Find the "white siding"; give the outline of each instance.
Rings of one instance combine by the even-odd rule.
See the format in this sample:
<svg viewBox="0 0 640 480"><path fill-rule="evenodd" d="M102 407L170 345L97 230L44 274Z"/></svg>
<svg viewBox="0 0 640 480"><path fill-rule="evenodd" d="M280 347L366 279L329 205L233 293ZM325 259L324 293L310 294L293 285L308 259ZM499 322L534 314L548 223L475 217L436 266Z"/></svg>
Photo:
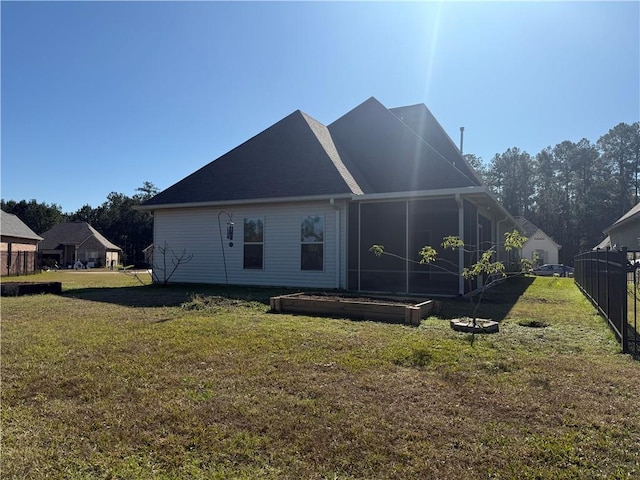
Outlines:
<svg viewBox="0 0 640 480"><path fill-rule="evenodd" d="M522 249L523 254L523 258L533 259L534 253L539 250L544 252L543 264L557 264L559 261L559 250L556 244L542 232L539 230L527 240Z"/></svg>
<svg viewBox="0 0 640 480"><path fill-rule="evenodd" d="M617 226L609 231L611 246L615 245L615 248L620 248L625 247L629 250L638 250L640 247L640 219L634 219L633 221L629 221L621 226Z"/></svg>
<svg viewBox="0 0 640 480"><path fill-rule="evenodd" d="M169 281L174 282L226 284L224 258L226 258L226 272L229 284L323 288L345 288L346 214L345 204L336 202L335 208L327 201L314 203L230 206L224 209L206 208L193 208L160 210L154 211L154 267L159 280L163 281L162 263L166 261L167 276L172 268L171 260L174 253L179 256L183 251L194 257L190 262L180 265ZM319 215L325 217L324 246L324 271L302 271L300 267L300 241L302 216ZM264 270L243 270L243 220L250 217L260 217L264 219ZM231 215L234 226L233 247L226 238L227 213ZM164 258L158 249L164 246L166 241L168 248ZM222 246L220 235L222 230Z"/></svg>

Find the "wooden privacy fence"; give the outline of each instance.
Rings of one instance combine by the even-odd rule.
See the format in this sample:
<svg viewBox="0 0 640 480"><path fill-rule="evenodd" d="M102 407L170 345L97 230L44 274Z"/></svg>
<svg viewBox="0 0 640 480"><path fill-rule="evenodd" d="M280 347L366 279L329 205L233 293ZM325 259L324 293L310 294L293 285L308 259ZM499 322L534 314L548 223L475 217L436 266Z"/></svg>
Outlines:
<svg viewBox="0 0 640 480"><path fill-rule="evenodd" d="M594 305L600 314L605 318L615 334L624 353L640 354L640 338L637 327L638 279L638 252L631 252L626 249L618 250L597 250L586 252L575 257L574 262L574 280L583 293Z"/></svg>
<svg viewBox="0 0 640 480"><path fill-rule="evenodd" d="M12 252L2 251L0 254L0 275L5 276L12 275L10 276L30 274L35 273L37 269L37 251L18 251Z"/></svg>

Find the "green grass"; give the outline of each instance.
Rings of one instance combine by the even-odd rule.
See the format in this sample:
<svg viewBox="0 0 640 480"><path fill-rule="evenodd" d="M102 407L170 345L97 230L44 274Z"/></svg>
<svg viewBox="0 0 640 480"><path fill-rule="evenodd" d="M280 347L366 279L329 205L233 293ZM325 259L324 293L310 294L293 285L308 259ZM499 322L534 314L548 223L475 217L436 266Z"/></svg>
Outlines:
<svg viewBox="0 0 640 480"><path fill-rule="evenodd" d="M620 352L614 337L570 279L539 278L515 279L492 290L480 314L501 320L500 334L474 337L451 331L447 319L469 310L466 301L445 301L439 317L430 317L417 328L389 324L268 313L268 298L278 290L196 286L146 287L124 274L54 272L19 280L62 280L63 296L44 295L2 299L2 443L1 478L57 479L114 478L199 479L258 478L325 479L379 478L500 479L638 478L640 471L640 364Z"/></svg>

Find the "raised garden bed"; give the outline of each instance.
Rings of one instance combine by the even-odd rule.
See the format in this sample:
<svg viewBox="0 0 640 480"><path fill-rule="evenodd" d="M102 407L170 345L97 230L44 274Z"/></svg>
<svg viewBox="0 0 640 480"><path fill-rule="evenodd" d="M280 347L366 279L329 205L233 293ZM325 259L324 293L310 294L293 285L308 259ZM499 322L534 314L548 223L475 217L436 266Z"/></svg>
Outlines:
<svg viewBox="0 0 640 480"><path fill-rule="evenodd" d="M271 310L275 312L294 313L335 317L380 321L413 325L419 325L421 320L432 313L436 305L432 299L416 303L415 299L375 297L359 297L344 295L313 293L297 293L283 296L271 297L270 302Z"/></svg>
<svg viewBox="0 0 640 480"><path fill-rule="evenodd" d="M3 282L0 286L0 290L1 296L17 296L48 293L51 294L60 294L62 291L62 282Z"/></svg>

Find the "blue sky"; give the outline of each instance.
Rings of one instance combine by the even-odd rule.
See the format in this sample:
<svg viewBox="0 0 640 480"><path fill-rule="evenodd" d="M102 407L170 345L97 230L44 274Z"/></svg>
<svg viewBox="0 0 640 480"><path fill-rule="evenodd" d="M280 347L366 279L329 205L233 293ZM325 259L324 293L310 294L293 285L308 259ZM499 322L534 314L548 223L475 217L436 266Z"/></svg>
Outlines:
<svg viewBox="0 0 640 480"><path fill-rule="evenodd" d="M566 140L596 140L616 124L640 120L640 2L428 2L420 3L256 2L1 2L1 196L6 200L34 200L61 205L63 212L73 212L85 204L98 207L112 191L131 195L147 180L164 189L298 109L327 125L373 95L388 107L425 103L455 142L459 142L459 126L465 126L464 150L486 160L514 145L534 155L545 147Z"/></svg>

